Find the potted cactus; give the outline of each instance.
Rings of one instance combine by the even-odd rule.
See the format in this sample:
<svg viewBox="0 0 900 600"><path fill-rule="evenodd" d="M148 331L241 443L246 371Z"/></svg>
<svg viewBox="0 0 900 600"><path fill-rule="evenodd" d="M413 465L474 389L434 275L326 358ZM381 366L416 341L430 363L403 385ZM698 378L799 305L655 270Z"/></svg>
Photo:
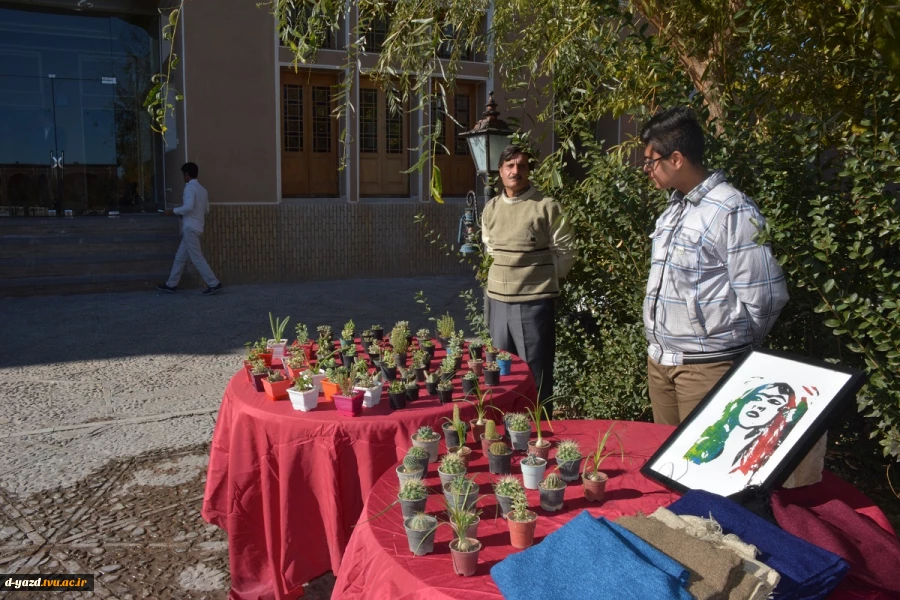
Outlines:
<svg viewBox="0 0 900 600"><path fill-rule="evenodd" d="M504 475L494 485L494 492L497 499L501 515L505 519L508 513L512 508L513 499L520 494L525 494L520 482L515 476L509 475Z"/></svg>
<svg viewBox="0 0 900 600"><path fill-rule="evenodd" d="M499 367L500 371L500 375L510 375L511 371L511 356L509 352L505 351L500 351L497 355L496 361Z"/></svg>
<svg viewBox="0 0 900 600"><path fill-rule="evenodd" d="M467 510L472 510L477 502L478 496L478 484L472 479L464 476L460 476L447 483L442 486L448 505L453 508L464 508Z"/></svg>
<svg viewBox="0 0 900 600"><path fill-rule="evenodd" d="M511 544L515 549L524 549L533 545L535 531L538 517L536 513L528 509L528 503L524 491L520 491L512 500L512 508L506 515L509 527Z"/></svg>
<svg viewBox="0 0 900 600"><path fill-rule="evenodd" d="M456 508L449 508L448 513L450 521L456 535L455 539L449 543L454 571L461 576L473 576L477 568L478 557L482 544L475 538L469 537L468 532L477 522L479 518L477 514L468 510Z"/></svg>
<svg viewBox="0 0 900 600"><path fill-rule="evenodd" d="M448 380L441 380L437 386L437 393L441 404L451 403L454 388L452 382Z"/></svg>
<svg viewBox="0 0 900 600"><path fill-rule="evenodd" d="M417 556L423 556L433 552L435 533L438 525L438 521L435 517L422 513L418 513L404 520L404 525L408 540L410 552Z"/></svg>
<svg viewBox="0 0 900 600"><path fill-rule="evenodd" d="M418 461L423 473L423 477L427 475L427 471L430 460L430 456L427 450L424 448L413 446L407 450L407 456L412 456Z"/></svg>
<svg viewBox="0 0 900 600"><path fill-rule="evenodd" d="M482 446L482 452L484 456L489 456L489 448L492 443L502 440L502 438L496 430L496 426L493 420L489 419L485 419L485 430L483 434L479 436Z"/></svg>
<svg viewBox="0 0 900 600"><path fill-rule="evenodd" d="M319 391L314 384L312 376L307 370L293 378L293 386L287 390L292 405L295 410L308 411L315 409L318 403L318 397Z"/></svg>
<svg viewBox="0 0 900 600"><path fill-rule="evenodd" d="M526 413L534 424L536 435L536 440L527 442L527 450L529 455L536 455L544 459L548 459L551 446L550 442L543 438L541 422L542 418L546 418L549 428L553 431L550 416L547 411L546 406L553 398L548 398L542 401L536 400L534 405L526 408Z"/></svg>
<svg viewBox="0 0 900 600"><path fill-rule="evenodd" d="M273 400L279 400L288 398L288 389L292 384L291 380L287 379L279 370L270 370L265 378L262 379L264 391L269 398Z"/></svg>
<svg viewBox="0 0 900 600"><path fill-rule="evenodd" d="M421 426L411 438L413 446L424 448L429 454L429 462L436 462L438 458L438 446L440 439L440 435L429 426Z"/></svg>
<svg viewBox="0 0 900 600"><path fill-rule="evenodd" d="M472 371L468 371L463 377L461 381L463 395L467 397L471 394L473 394L476 389L478 389L478 376Z"/></svg>
<svg viewBox="0 0 900 600"><path fill-rule="evenodd" d="M539 485L540 502L542 509L552 512L562 509L565 491L567 484L555 471L549 474Z"/></svg>
<svg viewBox="0 0 900 600"><path fill-rule="evenodd" d="M358 391L354 390L355 380L355 376L345 367L335 369L332 378L332 382L338 386L339 390L333 397L336 408L339 414L346 416L359 416L362 412L364 398L365 392L361 390Z"/></svg>
<svg viewBox="0 0 900 600"><path fill-rule="evenodd" d="M466 430L465 425L460 417L459 405L453 405L452 418L445 418L442 424L442 428L445 438L446 445L448 449L452 447L458 447L464 444L465 440L465 436L459 437L460 426L464 432Z"/></svg>
<svg viewBox="0 0 900 600"><path fill-rule="evenodd" d="M529 455L521 461L520 466L523 477L523 484L526 489L538 489L538 486L542 479L547 465L547 460L535 455Z"/></svg>
<svg viewBox="0 0 900 600"><path fill-rule="evenodd" d="M273 335L272 339L267 340L267 350L272 351L272 358L280 358L284 356L288 340L284 336L284 332L291 317L286 317L281 321L270 312L269 315L270 327Z"/></svg>
<svg viewBox="0 0 900 600"><path fill-rule="evenodd" d="M500 382L500 369L495 360L494 362L485 363L483 367L483 377L485 386L497 386Z"/></svg>
<svg viewBox="0 0 900 600"><path fill-rule="evenodd" d="M388 390L391 408L395 410L404 409L406 406L407 396L405 383L401 380L391 380Z"/></svg>
<svg viewBox="0 0 900 600"><path fill-rule="evenodd" d="M452 316L448 312L437 319L436 324L436 328L438 339L444 349L448 349L450 338L455 334L455 322Z"/></svg>
<svg viewBox="0 0 900 600"><path fill-rule="evenodd" d="M499 441L491 444L488 451L489 465L489 472L494 474L505 475L510 473L512 451L505 442Z"/></svg>
<svg viewBox="0 0 900 600"><path fill-rule="evenodd" d="M437 371L435 371L426 373L425 378L425 383L426 389L428 394L432 395L436 395L438 391L439 376ZM451 393L452 391L452 383L451 385Z"/></svg>
<svg viewBox="0 0 900 600"><path fill-rule="evenodd" d="M582 458L582 454L579 446L577 442L573 440L562 440L557 444L556 459L561 478L567 482L575 481L579 478L580 472L580 465Z"/></svg>
<svg viewBox="0 0 900 600"><path fill-rule="evenodd" d="M424 512L428 493L427 488L421 479L412 478L404 481L399 490L398 497L403 517L409 518L415 515L413 514Z"/></svg>
<svg viewBox="0 0 900 600"><path fill-rule="evenodd" d="M402 462L396 469L398 480L401 486L406 480L414 478L420 479L424 477L425 471L422 466L420 459L413 455L407 453Z"/></svg>
<svg viewBox="0 0 900 600"><path fill-rule="evenodd" d="M464 460L456 453L449 453L442 456L438 470L439 477L442 485L449 483L456 478L465 475L467 469Z"/></svg>
<svg viewBox="0 0 900 600"><path fill-rule="evenodd" d="M614 436L618 442L620 458L624 462L624 448L618 435L612 431L614 425L610 426L602 436L598 436L597 448L586 457L582 474L585 497L588 502L602 502L605 495L605 489L608 477L604 472L600 471L601 464L610 456L616 452L615 450L605 451L610 436Z"/></svg>
<svg viewBox="0 0 900 600"><path fill-rule="evenodd" d="M510 438L511 444L514 450L524 451L528 451L528 443L531 432L531 426L527 416L522 413L508 413L505 420Z"/></svg>

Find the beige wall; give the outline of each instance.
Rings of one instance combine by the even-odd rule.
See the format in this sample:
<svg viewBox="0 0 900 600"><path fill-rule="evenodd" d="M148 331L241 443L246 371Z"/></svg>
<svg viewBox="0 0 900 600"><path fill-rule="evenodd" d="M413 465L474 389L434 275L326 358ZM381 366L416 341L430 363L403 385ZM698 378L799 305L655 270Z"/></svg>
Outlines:
<svg viewBox="0 0 900 600"><path fill-rule="evenodd" d="M277 201L276 108L276 75L273 19L266 7L257 8L256 3L245 0L193 0L185 4L183 19L184 42L185 96L187 159L200 165L200 180L209 191L211 203L272 203ZM180 175L169 172L170 183L176 183Z"/></svg>

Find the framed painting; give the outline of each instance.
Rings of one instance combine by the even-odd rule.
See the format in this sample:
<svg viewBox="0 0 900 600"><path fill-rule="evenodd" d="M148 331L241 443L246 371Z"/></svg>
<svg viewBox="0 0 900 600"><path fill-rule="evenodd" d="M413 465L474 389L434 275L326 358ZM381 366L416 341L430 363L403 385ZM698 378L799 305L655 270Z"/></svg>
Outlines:
<svg viewBox="0 0 900 600"><path fill-rule="evenodd" d="M739 499L748 487L771 489L782 484L832 423L855 397L866 378L862 372L837 365L761 348L753 348L739 359L687 418L641 469L642 473L678 491L698 489Z"/></svg>

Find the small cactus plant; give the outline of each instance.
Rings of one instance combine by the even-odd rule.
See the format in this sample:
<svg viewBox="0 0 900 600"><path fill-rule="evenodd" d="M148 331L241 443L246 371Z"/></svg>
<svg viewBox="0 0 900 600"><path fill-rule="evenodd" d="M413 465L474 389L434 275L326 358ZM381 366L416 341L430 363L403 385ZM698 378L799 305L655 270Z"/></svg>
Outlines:
<svg viewBox="0 0 900 600"><path fill-rule="evenodd" d="M403 459L403 472L407 474L415 473L422 471L422 467L420 462L414 456L408 455Z"/></svg>
<svg viewBox="0 0 900 600"><path fill-rule="evenodd" d="M485 422L485 427L484 438L487 440L495 440L500 439L501 436L498 435L496 429L496 425L494 421L488 418Z"/></svg>
<svg viewBox="0 0 900 600"><path fill-rule="evenodd" d="M510 413L507 418L507 424L510 430L518 432L529 431L531 426L526 415L522 413Z"/></svg>
<svg viewBox="0 0 900 600"><path fill-rule="evenodd" d="M556 457L558 462L565 462L574 461L580 459L582 456L578 443L573 440L562 440L558 443Z"/></svg>
<svg viewBox="0 0 900 600"><path fill-rule="evenodd" d="M442 457L439 470L448 475L460 475L466 473L466 467L462 458L456 453L449 453Z"/></svg>
<svg viewBox="0 0 900 600"><path fill-rule="evenodd" d="M432 427L428 426L421 426L417 431L415 438L419 441L425 442L428 441L432 441L440 436L436 433L435 433Z"/></svg>
<svg viewBox="0 0 900 600"><path fill-rule="evenodd" d="M454 404L453 409L452 418L452 422L454 426L461 421L460 416L459 406Z"/></svg>
<svg viewBox="0 0 900 600"><path fill-rule="evenodd" d="M407 456L412 456L418 459L428 458L429 456L427 449L420 447L411 447L407 452Z"/></svg>
<svg viewBox="0 0 900 600"><path fill-rule="evenodd" d="M408 479L401 485L398 498L404 500L421 500L427 497L427 488L421 479Z"/></svg>
<svg viewBox="0 0 900 600"><path fill-rule="evenodd" d="M506 455L512 453L506 443L502 442L495 442L490 445L489 449L489 453L496 456L501 456Z"/></svg>
<svg viewBox="0 0 900 600"><path fill-rule="evenodd" d="M514 476L508 475L500 478L494 486L495 494L506 497L515 498L520 493L524 493L522 486L518 479Z"/></svg>
<svg viewBox="0 0 900 600"><path fill-rule="evenodd" d="M450 484L450 489L454 494L461 495L468 495L477 492L478 486L474 481L465 477L460 477L453 480Z"/></svg>
<svg viewBox="0 0 900 600"><path fill-rule="evenodd" d="M552 471L544 480L541 485L546 489L553 490L562 489L560 488L566 487L566 483L562 480L558 474Z"/></svg>
<svg viewBox="0 0 900 600"><path fill-rule="evenodd" d="M414 531L428 531L435 528L437 524L435 517L422 513L417 513L407 521L408 528Z"/></svg>
<svg viewBox="0 0 900 600"><path fill-rule="evenodd" d="M270 383L283 381L287 378L279 371L271 370L269 372L268 379Z"/></svg>
<svg viewBox="0 0 900 600"><path fill-rule="evenodd" d="M517 522L525 522L530 521L536 517L529 511L527 498L523 490L513 496L512 506L512 510L507 514L507 518Z"/></svg>

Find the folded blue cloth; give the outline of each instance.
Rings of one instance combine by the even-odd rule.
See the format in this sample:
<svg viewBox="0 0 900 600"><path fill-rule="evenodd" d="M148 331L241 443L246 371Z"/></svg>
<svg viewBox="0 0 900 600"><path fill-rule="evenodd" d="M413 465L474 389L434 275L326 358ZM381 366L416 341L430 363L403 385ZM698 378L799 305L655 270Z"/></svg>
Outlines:
<svg viewBox="0 0 900 600"><path fill-rule="evenodd" d="M658 599L690 600L692 596L684 589L689 574L680 564L619 526L602 519L596 521L587 511L583 512L539 543L523 551L509 556L492 567L491 575L506 600L532 600L536 598L625 599L644 600L649 598Z"/></svg>
<svg viewBox="0 0 900 600"><path fill-rule="evenodd" d="M826 598L837 586L849 570L849 564L840 557L791 534L724 497L701 490L691 490L667 508L676 514L712 518L719 523L725 533L733 533L749 544L756 546L761 553L757 558L781 574L781 579L774 592L776 598L786 600L790 599L807 600Z"/></svg>

